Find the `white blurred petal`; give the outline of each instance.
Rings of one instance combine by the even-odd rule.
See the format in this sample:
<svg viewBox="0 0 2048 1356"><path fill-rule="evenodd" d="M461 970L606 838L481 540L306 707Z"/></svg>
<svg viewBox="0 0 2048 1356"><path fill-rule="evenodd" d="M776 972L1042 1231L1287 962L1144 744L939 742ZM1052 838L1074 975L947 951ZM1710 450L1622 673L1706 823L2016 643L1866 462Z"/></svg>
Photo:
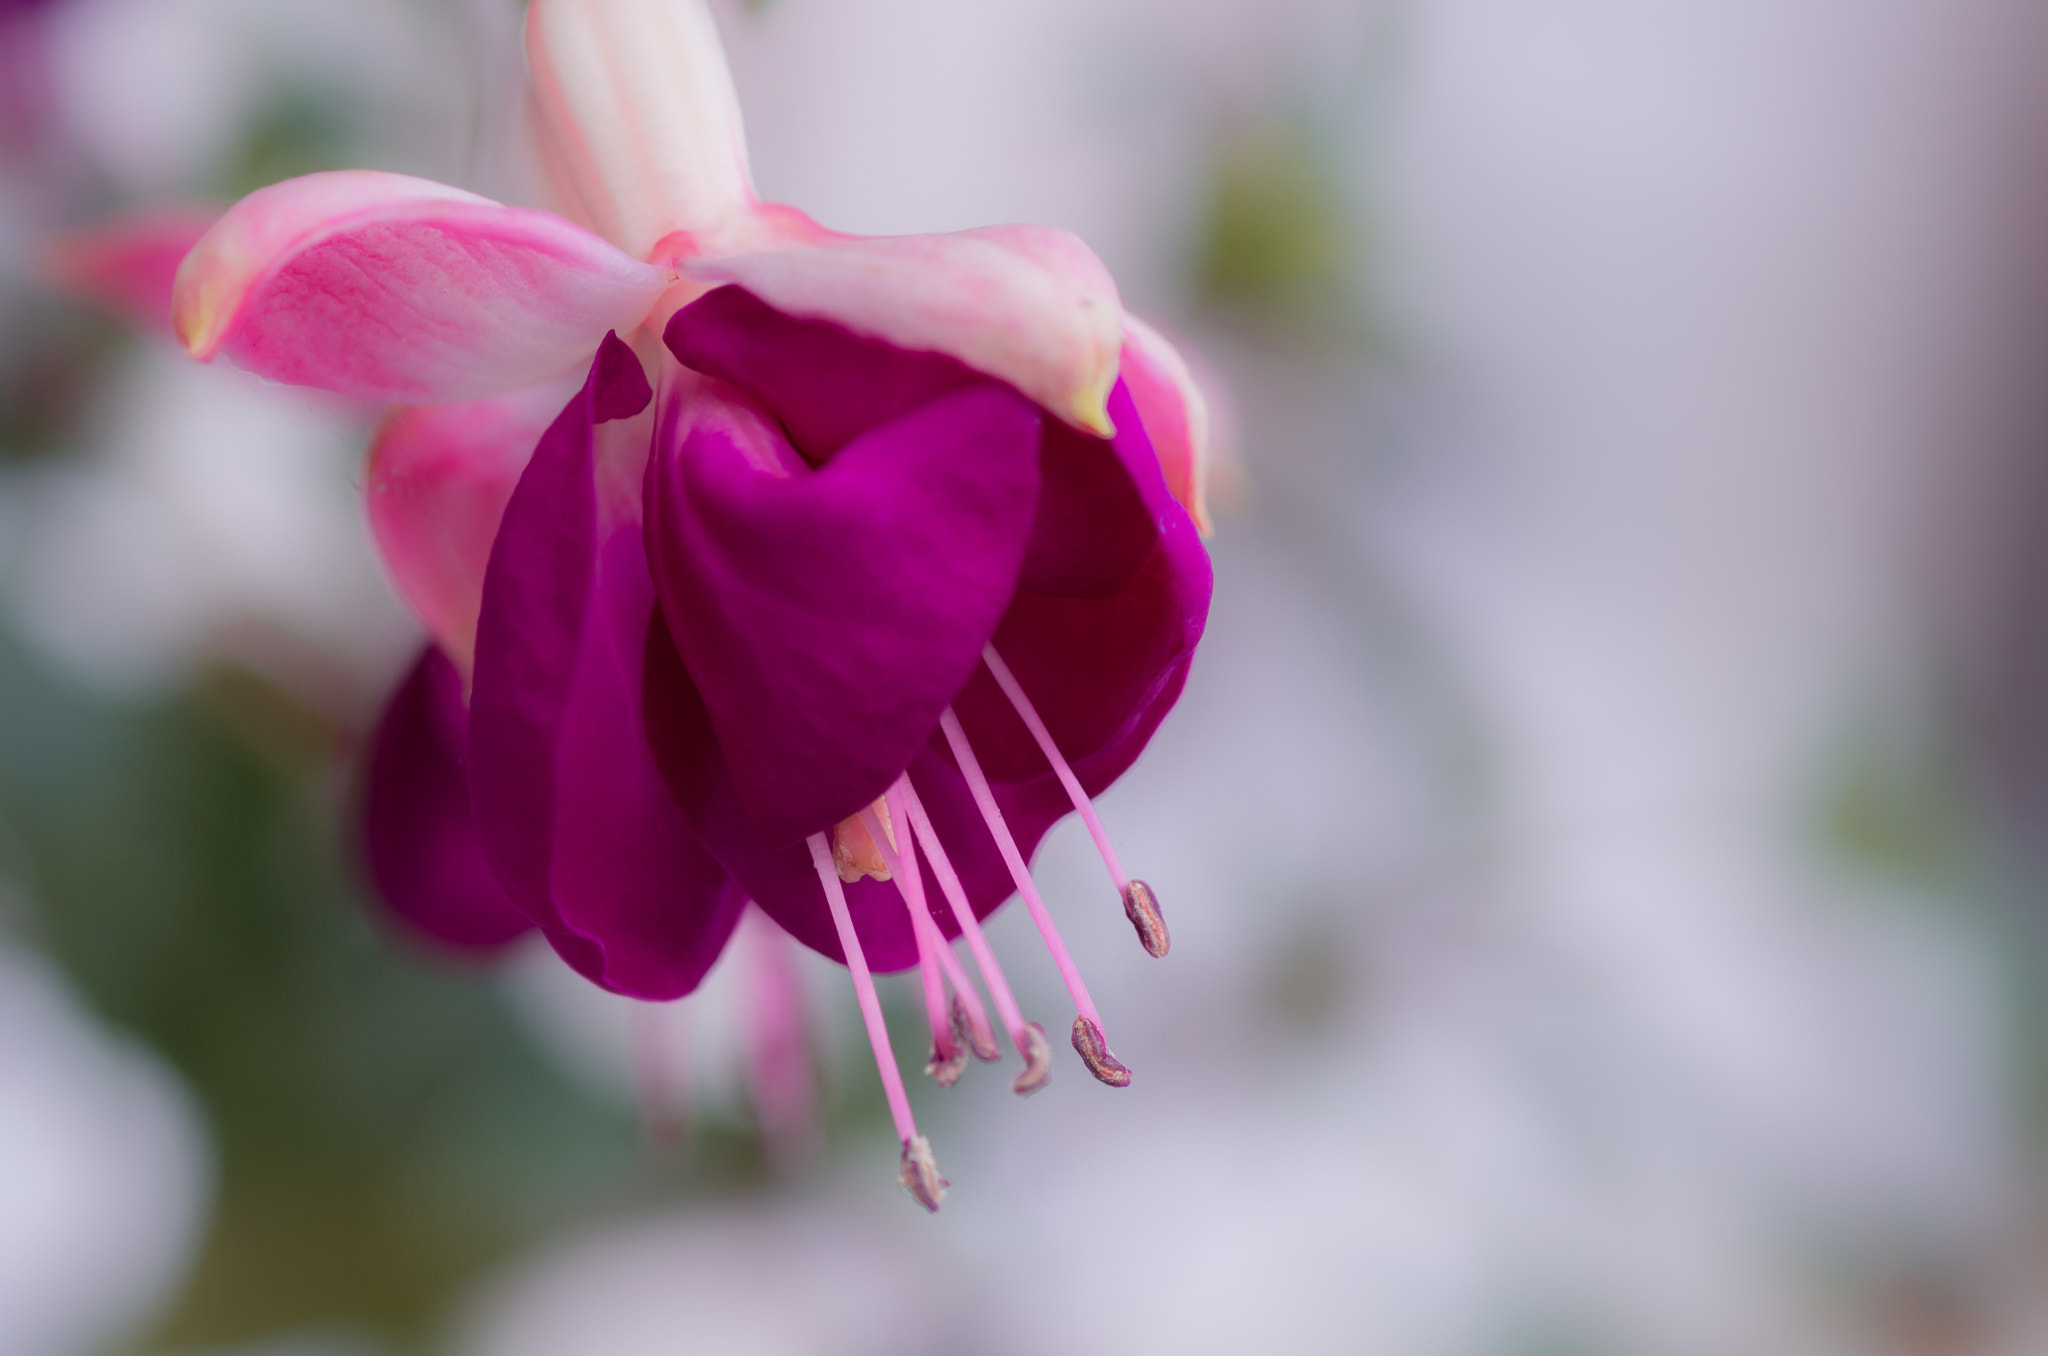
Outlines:
<svg viewBox="0 0 2048 1356"><path fill-rule="evenodd" d="M12 1356L82 1356L135 1329L170 1298L194 1257L211 1195L212 1158L197 1108L175 1076L156 1059L100 1030L49 967L19 951L0 947L0 1351Z"/></svg>
<svg viewBox="0 0 2048 1356"><path fill-rule="evenodd" d="M348 134L388 130L402 163L382 165L394 169L447 168L449 146L437 146L468 115L467 100L483 71L470 69L441 16L392 0L68 0L53 8L52 55L59 108L70 135L125 192L133 196L185 192L227 173L260 119L293 100L318 104L353 121Z"/></svg>
<svg viewBox="0 0 2048 1356"><path fill-rule="evenodd" d="M165 346L141 347L106 395L91 460L57 466L0 490L15 503L5 593L29 636L94 683L117 692L147 691L183 681L209 659L230 655L285 682L321 682L323 668L357 689L374 688L394 669L415 632L393 598L374 556L354 485L364 432L361 421L314 394L260 383L244 374L195 364Z"/></svg>
<svg viewBox="0 0 2048 1356"><path fill-rule="evenodd" d="M694 994L671 1003L648 1003L604 991L569 968L540 937L531 938L516 951L501 979L515 1013L541 1050L584 1090L615 1103L638 1104L651 1094L667 1097L671 1105L646 1110L694 1114L705 1110L734 1123L747 1120L746 1032L751 999L747 929L761 921L749 918ZM872 1077L864 1048L846 1039L856 1021L846 971L785 937L803 986L811 1065L822 1086L846 1077Z"/></svg>
<svg viewBox="0 0 2048 1356"><path fill-rule="evenodd" d="M616 1356L674 1356L678 1353L744 1353L748 1356L928 1356L974 1348L959 1340L967 1300L926 1222L870 1203L817 1202L738 1209L711 1208L611 1227L559 1246L512 1269L476 1301L453 1346L456 1356L560 1356L571 1351Z"/></svg>
<svg viewBox="0 0 2048 1356"><path fill-rule="evenodd" d="M1074 230L1108 265L1127 304L1138 310L1178 311L1188 223L1204 204L1207 143L1215 124L1218 86L1254 90L1274 78L1300 85L1301 58L1345 59L1359 50L1360 28L1374 6L1331 0L1268 0L1260 5L1129 0L1111 6L1079 0L1001 0L970 6L929 5L918 0L785 0L757 9L728 1L720 15L763 198L797 205L832 229L900 235L1020 221Z"/></svg>

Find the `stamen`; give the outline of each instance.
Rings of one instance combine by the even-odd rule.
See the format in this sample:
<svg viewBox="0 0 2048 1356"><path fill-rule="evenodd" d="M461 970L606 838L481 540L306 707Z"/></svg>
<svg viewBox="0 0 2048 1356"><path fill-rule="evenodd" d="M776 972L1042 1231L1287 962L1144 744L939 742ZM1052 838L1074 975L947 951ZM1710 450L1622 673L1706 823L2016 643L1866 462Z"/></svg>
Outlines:
<svg viewBox="0 0 2048 1356"><path fill-rule="evenodd" d="M1008 867L1013 880L1062 977L1078 1011L1100 1031L1104 1026L1075 964L1047 910L1005 821L954 712L949 708L940 716L940 724L980 811ZM1112 1087L1125 1085L1105 1079Z"/></svg>
<svg viewBox="0 0 2048 1356"><path fill-rule="evenodd" d="M1028 1096L1048 1084L1051 1074L1051 1049L1043 1026L1035 1021L1026 1024L1026 1042L1023 1051L1026 1067L1013 1082L1013 1092L1021 1096Z"/></svg>
<svg viewBox="0 0 2048 1356"><path fill-rule="evenodd" d="M842 946L898 1138L904 1147L905 1184L928 1210L936 1211L946 1183L938 1177L928 1142L918 1134L890 1041L872 976L866 963L825 833L814 833L806 841Z"/></svg>
<svg viewBox="0 0 2048 1356"><path fill-rule="evenodd" d="M1072 1029L1072 1044L1095 1077L1107 1084L1118 1087L1128 1087L1132 1072L1110 1052L1101 1029L1084 1017L1077 1016Z"/></svg>
<svg viewBox="0 0 2048 1356"><path fill-rule="evenodd" d="M1144 882L1132 880L1122 868L1106 830L1088 795L1058 748L1049 731L1008 666L991 644L984 647L983 661L1049 761L1094 842L1146 952L1156 958L1166 956L1171 942L1155 895Z"/></svg>
<svg viewBox="0 0 2048 1356"><path fill-rule="evenodd" d="M1156 958L1167 956L1170 947L1170 937L1156 896L1147 883L1133 878L1124 888L1123 897L1126 914L1148 954Z"/></svg>
<svg viewBox="0 0 2048 1356"><path fill-rule="evenodd" d="M952 1001L952 1017L955 1032L963 1037L968 1048L976 1058L984 1062L993 1062L1000 1059L1000 1052L984 1012L980 1010L978 999L954 960L954 969L949 972L955 985ZM943 956L951 958L950 948Z"/></svg>
<svg viewBox="0 0 2048 1356"><path fill-rule="evenodd" d="M1050 1073L1043 1028L1024 1020L957 875L912 784L905 777L891 791L899 798L916 844L923 849L986 984L998 1012L1027 1068L1013 1083L1013 1091L1025 1096L1043 1086Z"/></svg>
<svg viewBox="0 0 2048 1356"><path fill-rule="evenodd" d="M862 824L907 907L916 944L923 990L934 1045L924 1070L943 1087L951 1087L964 1069L967 1056L955 1037L938 958L945 943L930 915L921 877L913 859L908 863L900 859L887 824L872 807L862 812Z"/></svg>
<svg viewBox="0 0 2048 1356"><path fill-rule="evenodd" d="M962 1033L975 1057L985 1062L993 1062L1001 1058L987 1014L976 989L960 963L950 943L946 943L941 933L941 945L937 952L937 958L952 990L952 1024L956 1035Z"/></svg>
<svg viewBox="0 0 2048 1356"><path fill-rule="evenodd" d="M934 1059L925 1069L947 1087L957 1080L966 1056L959 1051L962 1044L984 1063L1000 1060L1000 1052L979 995L933 918L913 854L906 868L898 854L893 822L909 823L901 792L896 787L878 804L886 807L892 798L898 805L882 823L885 837L873 841L887 844L885 866L892 872L899 872L915 895L905 895L919 941L921 966L930 958L936 960L953 992L945 1026L952 1040L952 1053L943 1056L951 1066L950 1077L935 1071L932 1065L939 1063L944 1044L936 1038L941 1021L934 1015L935 1046ZM927 979L926 996L930 1012L932 990ZM899 778L899 786L908 787L907 778ZM914 845L905 848L914 853Z"/></svg>
<svg viewBox="0 0 2048 1356"><path fill-rule="evenodd" d="M928 1139L920 1134L906 1141L903 1147L898 1183L930 1212L936 1214L945 1198L950 1181L940 1176Z"/></svg>
<svg viewBox="0 0 2048 1356"><path fill-rule="evenodd" d="M957 1082L966 1068L970 1051L956 1028L951 1034L950 1054L936 1040L922 1072L933 1078L940 1088L949 1088Z"/></svg>

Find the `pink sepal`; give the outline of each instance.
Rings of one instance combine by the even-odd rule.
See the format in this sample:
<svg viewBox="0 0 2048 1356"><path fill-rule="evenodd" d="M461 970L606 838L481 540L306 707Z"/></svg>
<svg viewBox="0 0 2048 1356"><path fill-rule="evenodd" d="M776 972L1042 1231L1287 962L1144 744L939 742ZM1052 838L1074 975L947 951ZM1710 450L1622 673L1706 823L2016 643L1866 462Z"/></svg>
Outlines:
<svg viewBox="0 0 2048 1356"><path fill-rule="evenodd" d="M1150 325L1125 313L1121 371L1159 461L1167 488L1206 538L1213 531L1207 511L1206 497L1214 450L1211 413L1206 395L1179 351Z"/></svg>
<svg viewBox="0 0 2048 1356"><path fill-rule="evenodd" d="M511 207L431 181L373 171L340 171L303 176L259 190L240 201L198 242L176 274L173 325L191 352L203 361L224 353L239 366L271 379L378 400L425 403L468 400L498 394L581 366L607 330L631 331L674 276L625 254L592 233L548 212Z"/></svg>
<svg viewBox="0 0 2048 1356"><path fill-rule="evenodd" d="M52 239L44 258L45 272L53 287L104 307L146 332L169 336L174 278L183 258L223 214L220 205L195 203L163 206L106 219Z"/></svg>
<svg viewBox="0 0 2048 1356"><path fill-rule="evenodd" d="M830 320L906 349L942 352L1009 384L1069 424L1105 437L1114 433L1105 405L1117 375L1123 335L1121 307L1114 282L1095 255L1070 232L1035 226L997 226L951 233L869 238L836 235L795 220L801 216L784 207L771 229L790 242L744 252L682 260L683 273L702 282L737 283L787 315Z"/></svg>
<svg viewBox="0 0 2048 1356"><path fill-rule="evenodd" d="M504 509L537 441L575 389L574 377L522 389L502 397L460 404L402 408L391 413L378 430L368 460L365 488L367 515L387 569L402 598L455 665L468 690L484 575Z"/></svg>
<svg viewBox="0 0 2048 1356"><path fill-rule="evenodd" d="M546 123L554 159L602 234L639 259L656 259L657 242L680 231L700 242L701 248L734 249L746 241L754 199L739 105L711 13L703 0L531 0L526 16L526 49L534 93Z"/></svg>

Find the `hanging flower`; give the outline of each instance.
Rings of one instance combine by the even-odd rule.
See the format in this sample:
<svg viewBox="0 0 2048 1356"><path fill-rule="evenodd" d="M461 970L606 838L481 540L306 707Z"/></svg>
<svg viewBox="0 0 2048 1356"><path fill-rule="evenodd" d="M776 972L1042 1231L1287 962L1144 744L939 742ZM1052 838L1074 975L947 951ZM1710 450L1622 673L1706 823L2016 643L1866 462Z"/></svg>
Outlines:
<svg viewBox="0 0 2048 1356"><path fill-rule="evenodd" d="M1026 865L1045 829L1071 809L1082 814L1146 949L1164 955L1168 934L1151 890L1125 874L1089 801L1130 765L1178 696L1207 613L1210 569L1197 533L1206 431L1199 394L1169 345L1124 313L1102 264L1067 233L1019 226L890 239L843 236L753 195L731 82L702 0L533 0L528 55L564 199L594 228L412 178L362 171L308 176L262 189L229 210L180 267L173 323L191 351L277 379L401 403L371 453L369 514L393 576L435 640L398 693L373 743L366 781L367 852L380 889L396 910L445 941L488 947L537 926L572 967L609 990L655 1000L691 992L752 900L794 937L850 967L902 1143L904 1185L935 1210L946 1186L912 1121L869 972L919 966L933 1032L932 1074L950 1084L970 1052L996 1058L992 1023L950 940L963 936L1034 1091L1051 1069L1044 1031L1021 1015L977 920L1018 891L1074 997L1074 1048L1103 1082L1129 1082Z"/></svg>

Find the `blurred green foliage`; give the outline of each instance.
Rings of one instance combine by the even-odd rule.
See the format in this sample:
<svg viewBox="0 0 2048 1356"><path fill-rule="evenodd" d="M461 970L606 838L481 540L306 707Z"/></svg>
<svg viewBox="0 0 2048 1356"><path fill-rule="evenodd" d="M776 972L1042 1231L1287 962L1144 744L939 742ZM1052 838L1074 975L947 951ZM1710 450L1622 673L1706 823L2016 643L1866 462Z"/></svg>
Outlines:
<svg viewBox="0 0 2048 1356"><path fill-rule="evenodd" d="M1199 289L1208 305L1271 325L1326 335L1355 329L1362 299L1355 261L1361 257L1361 232L1341 190L1335 162L1306 118L1270 117L1226 130L1215 143L1209 200L1197 264Z"/></svg>
<svg viewBox="0 0 2048 1356"><path fill-rule="evenodd" d="M1891 720L1874 723L1838 748L1824 773L1817 818L1818 835L1828 850L1848 864L1946 895L1966 884L1977 852L1972 827L1980 811L1960 764L1960 751L1937 736L1926 721Z"/></svg>
<svg viewBox="0 0 2048 1356"><path fill-rule="evenodd" d="M232 201L265 186L308 173L349 168L365 156L345 110L332 98L322 98L312 91L286 88L275 92L249 130L237 156L232 159L216 188L222 201Z"/></svg>
<svg viewBox="0 0 2048 1356"><path fill-rule="evenodd" d="M99 388L100 375L111 358L132 340L111 321L32 289L6 297L12 312L0 328L0 468L59 455L73 435Z"/></svg>
<svg viewBox="0 0 2048 1356"><path fill-rule="evenodd" d="M213 684L189 697L134 709L95 699L63 684L12 641L0 636L0 861L41 909L29 924L107 1018L140 1036L177 1066L203 1101L222 1163L218 1211L195 1278L158 1340L198 1348L314 1325L371 1332L404 1346L429 1331L458 1287L535 1235L593 1211L751 1172L744 1145L714 1146L687 1170L645 1152L630 1114L586 1099L528 1049L485 973L392 942L350 882L337 832L343 779L336 732L247 680Z"/></svg>

